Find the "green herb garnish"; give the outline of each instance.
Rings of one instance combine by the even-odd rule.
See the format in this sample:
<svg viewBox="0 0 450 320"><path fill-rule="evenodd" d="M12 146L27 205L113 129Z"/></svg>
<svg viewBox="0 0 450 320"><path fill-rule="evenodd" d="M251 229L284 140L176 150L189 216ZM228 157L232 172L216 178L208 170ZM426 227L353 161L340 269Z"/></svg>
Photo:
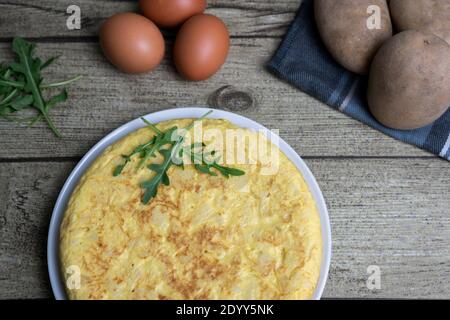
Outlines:
<svg viewBox="0 0 450 320"><path fill-rule="evenodd" d="M143 190L142 202L147 205L150 200L156 196L158 188L162 184L166 186L170 185L170 180L167 173L171 166L175 165L184 168L183 157L184 153L189 153L192 162L198 171L213 176L217 176L216 172L211 169L215 169L228 179L231 176L241 176L245 174L244 171L219 165L218 162L219 158L217 157L211 161L205 158L204 143L195 143L190 146L184 147L183 146L187 132L193 127L195 122L202 120L213 111L210 111L182 130L180 135L176 126L169 129L164 132L160 131L156 126L145 119L141 118L156 135L150 141L135 148L131 154L121 156L125 159L122 164L117 166L113 172L113 176L119 176L131 160L133 156L139 155L140 161L137 170L143 168L150 159L159 153L163 158L162 163L152 163L146 167L156 174L150 179L140 184ZM216 152L211 150L210 155L215 156Z"/></svg>
<svg viewBox="0 0 450 320"><path fill-rule="evenodd" d="M49 115L49 111L59 103L65 102L68 98L67 90L63 88L60 93L55 95L47 100L43 94L43 90L60 87L64 87L75 81L79 80L81 76L76 77L65 81L47 84L43 83L42 71L55 61L58 57L53 57L44 62L34 56L36 45L21 38L14 38L12 45L12 49L16 56L16 61L8 66L4 65L0 65L0 116L7 120L17 122L25 122L32 125L41 120L45 120L50 128L56 136L62 137ZM40 113L36 116L25 118L18 117L15 113L32 107Z"/></svg>
<svg viewBox="0 0 450 320"><path fill-rule="evenodd" d="M208 161L204 149L205 145L203 143L200 151L195 152L196 146L194 145L191 146L191 160L197 170L203 173L208 174L212 176L217 176L217 174L210 169L215 169L222 174L225 178L229 178L231 176L240 176L245 174L244 172L238 169L223 166L219 165L218 161L220 160L220 157L217 157L211 161ZM212 157L216 155L216 151L213 151L208 155Z"/></svg>

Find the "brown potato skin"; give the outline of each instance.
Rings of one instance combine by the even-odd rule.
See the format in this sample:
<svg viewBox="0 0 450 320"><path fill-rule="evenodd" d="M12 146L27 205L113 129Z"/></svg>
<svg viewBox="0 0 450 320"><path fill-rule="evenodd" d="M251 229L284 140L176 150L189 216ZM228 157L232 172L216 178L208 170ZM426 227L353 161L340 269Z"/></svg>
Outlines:
<svg viewBox="0 0 450 320"><path fill-rule="evenodd" d="M324 43L330 53L339 64L351 71L358 74L365 74L369 71L371 62L376 52L383 43L388 39L392 37L392 26L388 6L386 0L315 0L315 17L319 32ZM382 28L371 30L367 28L367 20L370 16L367 12L369 5L378 5L381 9L381 14Z"/></svg>
<svg viewBox="0 0 450 320"><path fill-rule="evenodd" d="M370 110L377 120L387 127L403 130L410 130L420 128L430 124L443 115L450 105L450 46L442 39L432 34L414 30L410 30L399 33L389 40L380 48L373 61L370 72L367 96Z"/></svg>
<svg viewBox="0 0 450 320"><path fill-rule="evenodd" d="M398 31L411 30L419 30L433 33L445 40L450 44L450 0L390 0L390 8L392 20L395 27Z"/></svg>

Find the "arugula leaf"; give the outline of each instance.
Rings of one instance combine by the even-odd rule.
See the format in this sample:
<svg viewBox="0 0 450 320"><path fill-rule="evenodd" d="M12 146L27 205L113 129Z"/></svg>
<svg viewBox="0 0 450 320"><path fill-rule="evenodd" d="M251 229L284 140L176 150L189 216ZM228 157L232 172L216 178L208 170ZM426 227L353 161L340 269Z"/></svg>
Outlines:
<svg viewBox="0 0 450 320"><path fill-rule="evenodd" d="M43 70L52 64L58 59L59 59L60 56L55 56L57 57L52 57L50 58L45 62L41 65L40 69L41 71Z"/></svg>
<svg viewBox="0 0 450 320"><path fill-rule="evenodd" d="M165 132L162 132L154 126L155 132L160 132L159 135L163 141L170 141L171 144L169 149L160 149L159 152L163 157L163 162L160 164L152 164L147 167L156 173L151 179L141 184L141 186L144 190L144 194L141 201L146 204L157 195L157 190L160 185L163 184L167 186L170 185L170 180L167 174L167 172L173 164L174 166L173 157L180 154L185 137L189 129L193 127L195 121L201 120L212 112L209 112L202 117L194 121L183 130L181 134L178 135L176 141L173 140L173 136L178 127L174 127ZM152 125L148 120L146 123Z"/></svg>
<svg viewBox="0 0 450 320"><path fill-rule="evenodd" d="M209 153L204 151L205 145L204 143L191 144L190 150L191 160L197 170L202 173L208 174L212 176L217 176L217 173L211 170L213 168L220 172L224 177L228 178L231 176L241 176L245 174L245 172L239 169L222 166L218 164L220 157L218 157L212 161L206 158L208 155L211 156L217 155L215 150L210 151ZM200 151L196 151L199 147Z"/></svg>
<svg viewBox="0 0 450 320"><path fill-rule="evenodd" d="M50 99L47 103L47 107L46 105L47 110L49 110L59 103L62 103L67 101L68 97L68 93L66 89L64 88L59 94L55 95L52 97Z"/></svg>
<svg viewBox="0 0 450 320"><path fill-rule="evenodd" d="M239 169L221 166L215 162L212 165L211 163L211 167L216 169L217 170L224 176L227 178L228 178L231 176L240 176L245 175L245 172Z"/></svg>
<svg viewBox="0 0 450 320"><path fill-rule="evenodd" d="M36 47L35 45L21 38L14 38L12 44L12 49L16 56L16 61L8 66L4 64L0 64L0 116L10 121L19 122L27 122L31 125L42 119L46 121L53 132L60 138L61 135L51 119L49 115L49 110L59 103L64 102L68 99L68 94L65 88L58 94L52 97L47 101L44 97L42 91L46 89L64 86L78 80L82 77L78 76L68 80L44 85L41 71L51 65L58 57L52 57L43 63L40 59L34 56ZM27 118L20 118L16 116L8 116L11 114L22 110L26 108L33 108L40 112L38 116Z"/></svg>
<svg viewBox="0 0 450 320"><path fill-rule="evenodd" d="M205 155L200 154L196 154L194 159L201 159L201 164L195 164L195 168L199 171L203 173L208 174L212 176L218 176L215 172L211 170L212 168L216 170L221 173L224 177L228 178L231 176L240 176L245 175L245 172L241 170L236 168L226 167L218 164L217 161L219 160L214 160L214 161L210 163L205 161L204 156Z"/></svg>
<svg viewBox="0 0 450 320"><path fill-rule="evenodd" d="M25 84L21 82L10 80L6 78L2 77L0 77L0 85L7 87L9 86L10 87L23 89L25 86Z"/></svg>
<svg viewBox="0 0 450 320"><path fill-rule="evenodd" d="M3 98L4 99L0 101L0 106L3 105L4 105L8 103L18 94L18 90L16 89L14 89L7 94L9 95L7 95Z"/></svg>
<svg viewBox="0 0 450 320"><path fill-rule="evenodd" d="M152 123L146 119L142 117L141 116L141 120L145 123L146 123L149 128L153 130L156 134L162 134L162 132Z"/></svg>
<svg viewBox="0 0 450 320"><path fill-rule="evenodd" d="M162 132L156 136L156 140L154 145L149 148L145 148L143 156L137 168L138 170L142 168L149 159L156 156L156 152L162 147L169 144L173 144L172 137L174 133L174 132L179 129L177 127L173 127L164 133Z"/></svg>
<svg viewBox="0 0 450 320"><path fill-rule="evenodd" d="M81 79L83 77L80 75L78 76L77 76L67 80L53 83L41 85L41 89L47 89L59 87L64 86L66 86Z"/></svg>
<svg viewBox="0 0 450 320"><path fill-rule="evenodd" d="M21 38L15 38L12 45L13 51L18 55L18 62L12 64L11 67L13 71L24 74L27 81L24 88L26 91L31 93L34 99L34 106L39 110L51 129L57 137L62 137L58 130L54 125L47 112L47 107L41 92L40 85L42 82L42 78L40 73L42 65L41 59L33 57L36 46L27 42Z"/></svg>
<svg viewBox="0 0 450 320"><path fill-rule="evenodd" d="M136 155L140 155L141 159L137 167L137 170L143 168L150 158L155 157L157 152L164 146L169 144L173 144L172 137L173 133L179 128L173 127L166 132L162 132L158 129L152 123L151 129L156 132L158 132L148 143L140 145L133 150L131 154L123 156L125 160L124 163L116 167L114 171L114 176L117 176L121 174L126 166L131 160L132 157ZM150 122L146 121L147 125Z"/></svg>
<svg viewBox="0 0 450 320"><path fill-rule="evenodd" d="M195 120L179 133L177 132L178 128L175 126L163 132L146 119L141 118L156 135L150 141L135 148L131 154L121 156L124 158L124 162L116 167L113 172L113 176L117 176L121 174L126 166L131 160L133 156L139 155L141 159L137 168L138 170L147 163L151 157L156 157L156 151L163 157L162 163L153 163L148 165L147 168L155 173L150 179L141 183L141 187L143 190L142 203L147 204L157 195L158 189L161 185L170 186L170 180L167 172L173 166L178 166L184 169L183 156L189 154L197 171L214 176L218 174L210 169L214 169L218 171L225 177L245 175L244 171L219 165L217 159L212 162L206 162L204 148L206 145L202 142L197 142L188 146L182 147L187 133L194 125L196 121L200 121L212 112L212 110L200 118ZM213 150L210 154L215 156L216 152ZM200 147L200 151L194 151ZM177 158L178 161L173 161Z"/></svg>
<svg viewBox="0 0 450 320"><path fill-rule="evenodd" d="M34 100L32 95L20 95L22 96L17 96L15 99L10 102L10 105L14 110L19 111L25 108L27 108L31 106Z"/></svg>
<svg viewBox="0 0 450 320"><path fill-rule="evenodd" d="M117 166L114 171L113 174L114 177L119 176L122 172L128 163L129 161L130 163L130 157L128 156L122 155L123 158L125 158L125 162L122 164Z"/></svg>
<svg viewBox="0 0 450 320"><path fill-rule="evenodd" d="M212 176L217 176L217 174L216 173L211 171L210 167L206 165L202 165L196 164L194 166L199 172L211 175Z"/></svg>
<svg viewBox="0 0 450 320"><path fill-rule="evenodd" d="M161 164L152 164L147 167L156 173L154 177L149 180L142 183L141 186L144 190L144 194L142 198L142 202L147 205L149 201L157 195L157 190L161 183L167 186L170 185L170 181L167 172L171 166L173 164L171 160L172 154L172 148L168 149L163 149L158 152L162 155L164 159Z"/></svg>
<svg viewBox="0 0 450 320"><path fill-rule="evenodd" d="M167 174L167 172L172 165L174 165L173 158L180 153L185 136L187 134L187 130L184 130L183 133L177 136L177 140L173 141L173 136L178 127L173 127L165 132L160 133L162 143L163 142L168 142L163 144L164 145L170 144L170 147L167 149L160 149L159 152L163 157L163 162L160 164L152 164L147 167L157 174L147 181L142 183L141 185L144 190L144 194L142 198L142 203L146 204L153 198L156 196L158 187L162 184L166 185L166 186L170 185L170 180Z"/></svg>

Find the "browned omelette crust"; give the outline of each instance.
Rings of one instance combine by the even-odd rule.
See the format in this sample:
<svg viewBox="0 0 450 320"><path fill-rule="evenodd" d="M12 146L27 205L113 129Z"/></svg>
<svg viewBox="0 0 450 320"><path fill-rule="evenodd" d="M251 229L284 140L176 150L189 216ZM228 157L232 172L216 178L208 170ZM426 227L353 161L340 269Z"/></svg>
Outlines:
<svg viewBox="0 0 450 320"><path fill-rule="evenodd" d="M156 198L144 206L140 200L142 192L138 184L153 174L147 169L136 171L136 160L118 177L111 176L115 166L121 162L120 154L127 154L140 144L147 141L153 134L146 128L133 133L109 148L100 156L86 173L73 193L62 224L60 250L62 270L66 277L71 276L64 271L71 266L78 266L81 272L81 288L67 291L70 299L304 299L311 298L319 278L322 249L320 222L314 201L301 175L293 164L280 152L280 169L277 174L261 175L264 163L236 165L247 173L243 176L226 179L220 176L214 177L199 173L188 165L185 170L170 168L169 175L172 185L160 187ZM204 120L202 128L231 129L236 127L224 120ZM180 127L186 126L191 120L181 120L159 124L160 129L166 129L176 124Z"/></svg>

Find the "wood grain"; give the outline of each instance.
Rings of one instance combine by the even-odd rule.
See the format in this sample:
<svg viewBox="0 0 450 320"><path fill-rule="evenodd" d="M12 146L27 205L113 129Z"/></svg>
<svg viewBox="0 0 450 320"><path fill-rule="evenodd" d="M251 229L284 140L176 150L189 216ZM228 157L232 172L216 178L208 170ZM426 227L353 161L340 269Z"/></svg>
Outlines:
<svg viewBox="0 0 450 320"><path fill-rule="evenodd" d="M66 0L50 0L38 1L16 0L0 0L0 10L2 14L0 18L0 39L8 39L15 36L38 38L45 37L49 38L62 37L68 38L91 37L97 37L99 28L102 22L113 14L129 11L138 11L137 1L95 0L80 0L76 1ZM225 21L229 28L231 36L246 37L278 37L284 34L301 2L300 0L256 1L223 0L219 1L209 0L207 12L216 15ZM68 5L77 4L81 10L81 30L69 30L66 25L66 21L69 16L66 12ZM164 32L173 36L173 32Z"/></svg>
<svg viewBox="0 0 450 320"><path fill-rule="evenodd" d="M448 163L438 159L310 159L306 161L318 180L328 204L332 226L333 244L333 255L331 269L324 296L328 298L448 298L450 269L450 176L441 173L448 172ZM0 181L5 181L0 186L0 298L42 298L51 297L46 266L45 248L49 221L53 205L65 179L74 166L75 162L34 162L30 163L0 163ZM366 288L367 268L372 264L381 268L381 290L371 291Z"/></svg>
<svg viewBox="0 0 450 320"><path fill-rule="evenodd" d="M279 43L279 39L265 38L261 39L233 39L230 55L226 64L219 73L209 80L202 82L189 82L180 78L171 62L169 43L167 57L157 69L146 75L126 75L113 68L104 58L97 43L39 43L39 54L44 57L62 55L56 66L49 67L46 79L59 80L81 74L85 77L69 89L70 100L65 106L58 106L51 113L55 123L65 137L60 140L54 136L44 123L28 128L0 120L0 159L52 157L81 157L101 138L119 126L140 116L159 110L181 106L203 106L208 105L242 114L272 129L279 129L281 136L303 156L310 157L325 156L329 157L344 156L356 157L403 156L433 156L415 147L397 141L332 109L271 75L264 67ZM8 60L12 57L8 44L0 44L0 58Z"/></svg>

